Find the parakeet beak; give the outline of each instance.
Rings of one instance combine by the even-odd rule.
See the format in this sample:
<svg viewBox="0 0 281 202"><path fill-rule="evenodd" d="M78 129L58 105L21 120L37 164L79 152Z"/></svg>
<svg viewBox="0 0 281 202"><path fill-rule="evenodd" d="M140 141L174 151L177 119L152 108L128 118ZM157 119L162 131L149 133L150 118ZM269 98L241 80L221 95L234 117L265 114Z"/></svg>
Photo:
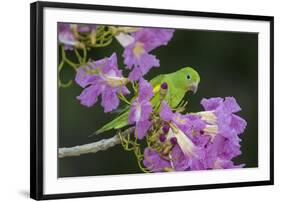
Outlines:
<svg viewBox="0 0 281 202"><path fill-rule="evenodd" d="M189 90L193 92L195 94L197 92L198 88L198 83L194 83L189 86Z"/></svg>

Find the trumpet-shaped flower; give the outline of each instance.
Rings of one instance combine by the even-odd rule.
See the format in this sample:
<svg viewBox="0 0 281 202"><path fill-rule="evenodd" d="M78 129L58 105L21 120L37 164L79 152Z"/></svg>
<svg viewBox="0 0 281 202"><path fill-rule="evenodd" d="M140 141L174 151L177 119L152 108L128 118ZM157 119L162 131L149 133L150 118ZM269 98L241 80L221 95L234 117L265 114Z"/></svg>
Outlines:
<svg viewBox="0 0 281 202"><path fill-rule="evenodd" d="M58 39L61 44L64 44L64 49L67 50L73 50L73 47L79 48L83 48L85 47L84 43L80 42L79 39L79 33L88 33L91 39L94 37L95 37L96 28L97 26L93 24L78 24L62 23L58 23Z"/></svg>
<svg viewBox="0 0 281 202"><path fill-rule="evenodd" d="M93 24L80 24L78 25L77 26L77 31L80 33L89 33L93 31L96 31L97 25Z"/></svg>
<svg viewBox="0 0 281 202"><path fill-rule="evenodd" d="M144 75L153 67L159 67L160 64L158 59L153 55L149 53L149 52L158 47L162 45L167 45L173 35L174 30L170 29L146 28L141 28L136 32L132 33L132 37L134 38L133 42L126 46L123 55L124 59L124 63L126 64L128 69L132 69L129 75L129 80L138 80Z"/></svg>
<svg viewBox="0 0 281 202"><path fill-rule="evenodd" d="M201 118L207 122L209 129L205 131L207 135L211 135L213 143L208 145L207 147L209 158L214 160L211 164L211 167L218 168L216 163L219 158L221 160L218 162L228 162L235 157L241 154L240 145L240 139L238 135L242 134L245 129L247 124L245 120L238 116L233 114L241 110L240 106L236 102L235 98L231 97L226 97L225 99L221 98L217 98L203 99L201 103L206 111L203 113L198 113ZM218 128L212 132L211 132L210 128L214 128L214 127ZM232 163L234 168L238 166L236 166ZM228 165L232 165L229 162ZM244 165L239 165L239 167Z"/></svg>
<svg viewBox="0 0 281 202"><path fill-rule="evenodd" d="M89 107L93 106L97 101L98 98L101 94L101 104L104 108L104 112L108 112L113 110L117 108L119 104L119 99L118 94L129 94L129 90L125 87L128 80L122 76L122 71L118 69L117 58L114 52L109 58L105 58L97 61L91 62L86 66L83 66L78 69L75 80L80 86L84 88L82 92L77 98L81 103L83 105Z"/></svg>
<svg viewBox="0 0 281 202"><path fill-rule="evenodd" d="M205 126L204 122L200 119L198 117L192 116L184 116L178 113L173 113L168 104L164 101L163 101L161 105L160 117L166 122L170 125L170 129L168 133L168 137L172 138L176 138L177 142L177 144L188 161L187 167L191 167L192 166L192 162L195 162L195 159L201 159L203 154L201 148L194 144L191 138L193 134L193 131L202 130Z"/></svg>
<svg viewBox="0 0 281 202"><path fill-rule="evenodd" d="M247 124L245 120L238 116L233 113L235 113L240 111L241 109L237 102L236 102L235 98L231 97L226 97L225 99L221 98L217 98L203 99L201 103L206 111L197 113L201 116L201 118L212 125L217 125L218 129L217 133L227 138L232 138L242 133L245 129Z"/></svg>
<svg viewBox="0 0 281 202"><path fill-rule="evenodd" d="M149 119L150 115L152 112L152 106L150 102L150 100L153 96L153 89L150 83L145 80L145 79L141 78L139 82L139 92L138 96L133 103L130 110L128 118L129 124L133 124L134 123L136 124L136 128L135 133L138 138L141 139L145 136L147 132L151 125L151 123Z"/></svg>
<svg viewBox="0 0 281 202"><path fill-rule="evenodd" d="M145 166L145 167L154 172L161 172L172 169L170 161L167 159L162 158L158 152L150 148L146 148L144 152L144 158L143 163Z"/></svg>
<svg viewBox="0 0 281 202"><path fill-rule="evenodd" d="M71 28L71 24L67 23L58 23L58 39L61 44L64 44L64 49L67 50L72 50L74 46L78 46L79 42L75 37L75 36Z"/></svg>
<svg viewBox="0 0 281 202"><path fill-rule="evenodd" d="M170 161L170 168L163 167L163 164L156 165L160 160L158 159L154 166L163 171L172 170L197 170L216 169L239 168L244 166L244 164L238 165L234 165L233 158L241 154L239 134L243 133L246 126L246 121L234 113L242 110L233 97L226 97L225 99L221 98L202 99L201 103L206 111L182 115L178 113L174 113L170 108L166 102L162 102L161 106L161 110L159 114L161 118L165 123L162 127L161 140L162 145L166 145L169 139L172 146L168 156L163 155L160 151L158 158L162 158L163 162ZM144 156L144 161L151 156L147 155ZM152 153L156 157L155 151Z"/></svg>

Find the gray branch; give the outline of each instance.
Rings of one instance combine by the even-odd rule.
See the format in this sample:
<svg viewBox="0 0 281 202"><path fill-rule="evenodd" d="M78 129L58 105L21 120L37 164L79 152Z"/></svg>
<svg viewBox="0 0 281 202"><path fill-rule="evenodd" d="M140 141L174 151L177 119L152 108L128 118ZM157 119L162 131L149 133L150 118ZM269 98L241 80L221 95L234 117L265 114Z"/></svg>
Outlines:
<svg viewBox="0 0 281 202"><path fill-rule="evenodd" d="M99 151L103 151L108 149L116 145L121 144L120 138L119 135L116 135L112 137L107 139L103 139L99 141L83 145L74 146L74 147L63 148L59 148L58 154L59 158L61 158L73 156L79 156L83 154L94 153L95 153ZM132 127L119 134L126 136L134 131L134 127Z"/></svg>

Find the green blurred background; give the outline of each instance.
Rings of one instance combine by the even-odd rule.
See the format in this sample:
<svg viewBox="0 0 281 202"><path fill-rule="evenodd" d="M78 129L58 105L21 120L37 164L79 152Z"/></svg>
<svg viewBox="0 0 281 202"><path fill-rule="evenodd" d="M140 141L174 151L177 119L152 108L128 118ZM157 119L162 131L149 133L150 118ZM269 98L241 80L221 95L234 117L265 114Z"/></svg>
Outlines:
<svg viewBox="0 0 281 202"><path fill-rule="evenodd" d="M201 98L235 96L242 109L238 114L246 120L248 125L243 135L241 145L242 154L233 160L236 164L245 163L247 167L258 167L258 34L254 33L227 32L215 31L191 30L176 30L172 39L167 46L163 46L151 52L160 59L160 68L154 68L144 77L148 80L161 73L168 73L173 72L182 67L190 66L196 69L199 73L201 77L201 81L198 92L194 95L187 93L186 98L189 102L189 111L197 111L202 110L200 103ZM59 131L59 147L70 147L88 143L111 137L114 133L114 130L97 136L93 136L89 137L89 135L109 121L113 119L116 115L108 113L106 115L99 103L90 108L82 106L76 98L83 89L74 83L69 88L59 88L59 95L58 105ZM64 177L103 175L124 174L140 173L135 156L130 152L123 151L121 144L110 149L93 154L88 154L77 157L69 157L58 160L58 177ZM95 60L110 56L113 52L117 53L119 60L119 67L124 67L122 55L123 49L115 39L109 47L92 49L88 55ZM61 79L66 82L70 79L74 78L74 71L69 67L65 67L60 74ZM68 56L75 61L75 57L71 51L67 51Z"/></svg>

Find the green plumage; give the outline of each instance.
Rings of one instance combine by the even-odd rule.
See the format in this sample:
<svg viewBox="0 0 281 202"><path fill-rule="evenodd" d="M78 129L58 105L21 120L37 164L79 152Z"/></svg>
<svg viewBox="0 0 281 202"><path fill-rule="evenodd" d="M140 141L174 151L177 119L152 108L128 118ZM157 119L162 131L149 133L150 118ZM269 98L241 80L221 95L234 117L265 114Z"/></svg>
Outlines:
<svg viewBox="0 0 281 202"><path fill-rule="evenodd" d="M153 86L154 96L151 101L153 107L160 105L160 89L161 84L165 82L168 84L168 88L166 94L164 98L169 104L173 108L177 107L184 97L187 91L191 91L196 92L198 85L200 81L200 76L195 70L190 67L185 67L173 73L167 74L162 74L157 76L150 81L151 85ZM119 129L124 127L128 125L128 119L129 109L123 113L113 120L105 125L94 133L99 134L106 131L113 129Z"/></svg>

